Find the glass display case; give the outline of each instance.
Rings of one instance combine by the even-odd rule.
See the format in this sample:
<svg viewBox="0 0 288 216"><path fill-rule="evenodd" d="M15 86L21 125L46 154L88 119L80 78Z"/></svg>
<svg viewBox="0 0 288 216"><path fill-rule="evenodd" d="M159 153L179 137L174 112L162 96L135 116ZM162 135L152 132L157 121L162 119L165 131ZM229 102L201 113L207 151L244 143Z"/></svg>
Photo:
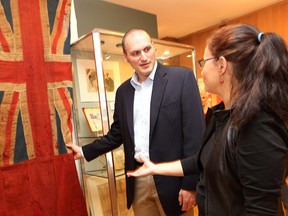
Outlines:
<svg viewBox="0 0 288 216"><path fill-rule="evenodd" d="M93 31L80 38L71 45L71 52L73 67L74 99L74 119L76 132L75 137L77 145L82 146L96 139L99 139L108 132L113 121L114 102L116 90L120 84L131 77L134 72L130 65L123 60L121 43L122 41L123 33L116 32L100 29L94 29ZM124 155L123 148L121 147L97 158L89 163L84 160L81 161L82 169L82 173L86 199L88 206L90 215L133 215L132 209L126 210L125 182L124 167ZM152 39L157 51L156 52L157 60L163 64L168 65L179 65L191 68L196 76L195 53L195 49L191 46L178 43L165 41L157 39Z"/></svg>

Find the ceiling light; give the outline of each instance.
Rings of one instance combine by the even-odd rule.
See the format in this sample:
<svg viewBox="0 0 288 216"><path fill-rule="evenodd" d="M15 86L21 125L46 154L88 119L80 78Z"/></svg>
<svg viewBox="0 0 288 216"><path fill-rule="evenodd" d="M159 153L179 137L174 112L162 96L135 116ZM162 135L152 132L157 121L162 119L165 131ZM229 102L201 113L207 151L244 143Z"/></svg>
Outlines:
<svg viewBox="0 0 288 216"><path fill-rule="evenodd" d="M105 60L108 60L112 57L108 54L105 54L104 56Z"/></svg>
<svg viewBox="0 0 288 216"><path fill-rule="evenodd" d="M169 55L171 53L169 52L171 51L167 50L163 52L165 56L166 55Z"/></svg>

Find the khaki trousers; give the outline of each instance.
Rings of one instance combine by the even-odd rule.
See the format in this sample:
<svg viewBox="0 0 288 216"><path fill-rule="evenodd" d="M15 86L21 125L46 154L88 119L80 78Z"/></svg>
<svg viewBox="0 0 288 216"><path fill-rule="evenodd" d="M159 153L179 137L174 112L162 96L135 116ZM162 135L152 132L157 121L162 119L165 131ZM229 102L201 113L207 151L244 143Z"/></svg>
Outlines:
<svg viewBox="0 0 288 216"><path fill-rule="evenodd" d="M153 177L154 176L146 176L142 177L139 177L135 178L135 190L134 199L132 205L132 206L135 216L165 216L165 214L162 208L158 195Z"/></svg>
<svg viewBox="0 0 288 216"><path fill-rule="evenodd" d="M134 199L132 205L133 210L135 216L165 216L165 214L160 202L155 184L153 176L145 176L143 177L139 177L135 178L135 190ZM181 215L183 216L193 216L193 209L191 209L191 210Z"/></svg>

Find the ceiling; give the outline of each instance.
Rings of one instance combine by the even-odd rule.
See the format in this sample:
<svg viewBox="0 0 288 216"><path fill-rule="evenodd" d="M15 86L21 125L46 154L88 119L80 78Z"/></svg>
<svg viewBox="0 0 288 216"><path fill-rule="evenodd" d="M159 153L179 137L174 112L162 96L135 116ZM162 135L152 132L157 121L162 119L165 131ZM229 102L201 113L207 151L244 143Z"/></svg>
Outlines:
<svg viewBox="0 0 288 216"><path fill-rule="evenodd" d="M161 0L104 0L104 1L135 9L157 15L158 34L159 38L171 37L176 38L180 38L205 28L219 24L223 22L249 13L273 4L283 1L284 0L238 0L236 1L230 0Z"/></svg>

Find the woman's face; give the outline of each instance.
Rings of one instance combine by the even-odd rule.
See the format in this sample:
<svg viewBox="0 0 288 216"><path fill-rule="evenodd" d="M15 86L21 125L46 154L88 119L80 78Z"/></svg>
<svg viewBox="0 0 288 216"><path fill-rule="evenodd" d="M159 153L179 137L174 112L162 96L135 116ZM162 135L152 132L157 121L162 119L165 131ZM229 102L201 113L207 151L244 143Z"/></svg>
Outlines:
<svg viewBox="0 0 288 216"><path fill-rule="evenodd" d="M218 93L218 89L220 85L220 78L219 67L217 61L219 60L215 59L211 59L206 61L204 66L201 72L203 78L204 86L205 91L215 94L219 95ZM206 47L204 52L204 56L203 58L204 60L216 56L213 56L207 46Z"/></svg>

